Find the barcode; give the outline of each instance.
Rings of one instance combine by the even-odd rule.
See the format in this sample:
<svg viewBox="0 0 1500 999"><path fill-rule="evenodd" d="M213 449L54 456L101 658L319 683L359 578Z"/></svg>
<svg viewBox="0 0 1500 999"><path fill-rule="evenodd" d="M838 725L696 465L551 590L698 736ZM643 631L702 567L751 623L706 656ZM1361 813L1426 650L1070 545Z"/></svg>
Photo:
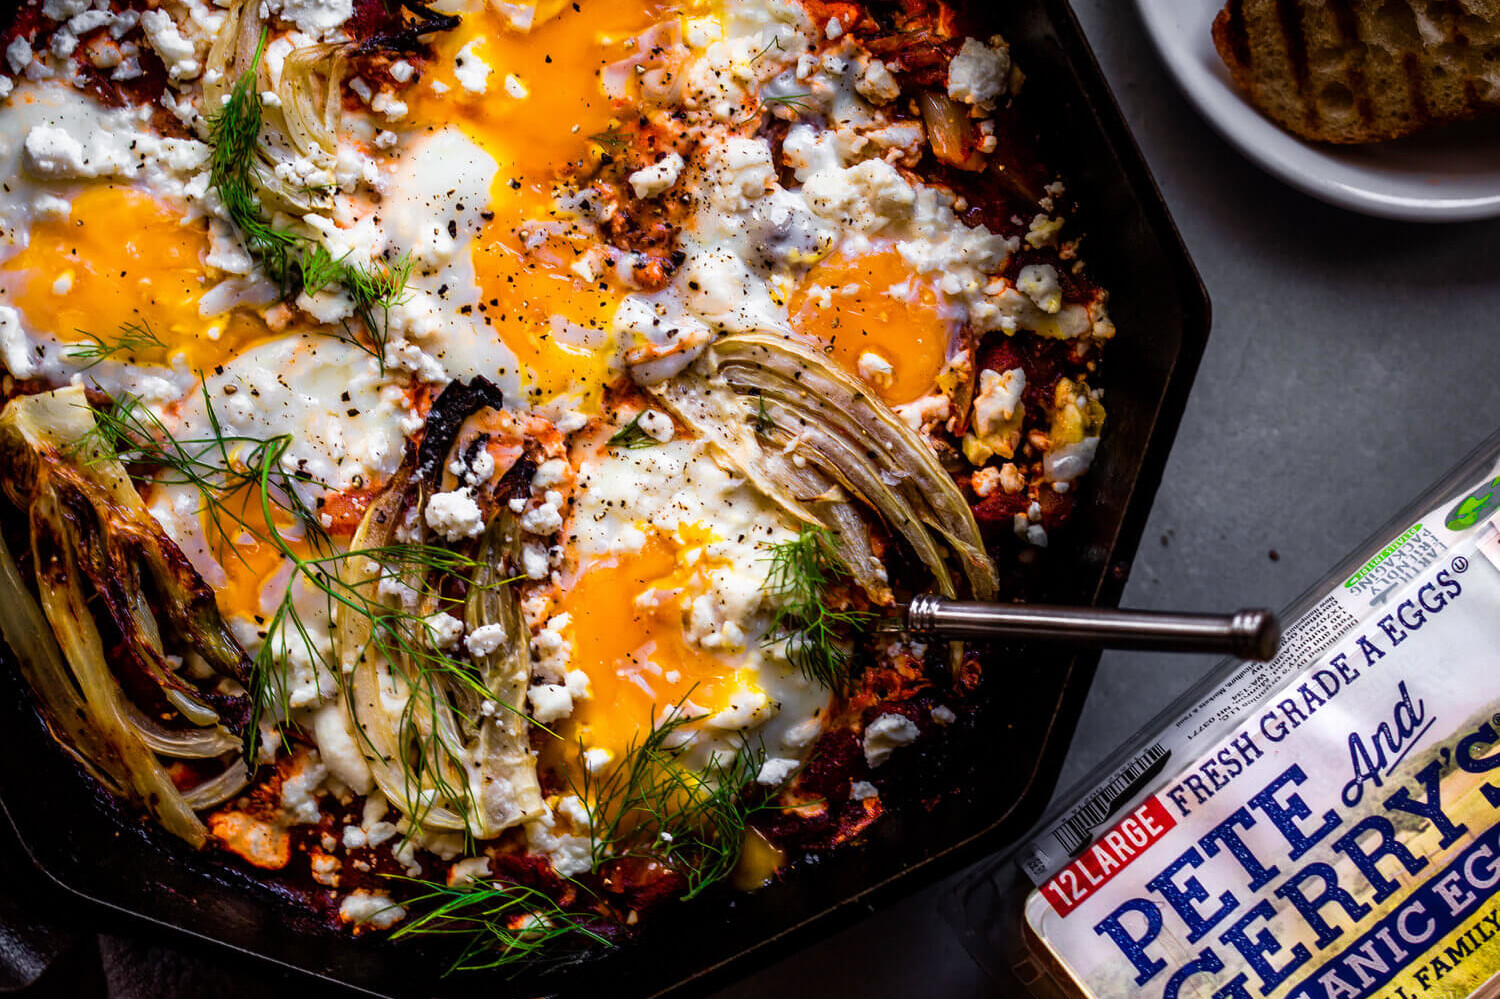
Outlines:
<svg viewBox="0 0 1500 999"><path fill-rule="evenodd" d="M1071 856L1091 840L1093 831L1113 813L1115 803L1132 792L1135 784L1167 757L1168 751L1160 743L1151 745L1082 803L1075 811L1054 830L1053 836L1066 855Z"/></svg>

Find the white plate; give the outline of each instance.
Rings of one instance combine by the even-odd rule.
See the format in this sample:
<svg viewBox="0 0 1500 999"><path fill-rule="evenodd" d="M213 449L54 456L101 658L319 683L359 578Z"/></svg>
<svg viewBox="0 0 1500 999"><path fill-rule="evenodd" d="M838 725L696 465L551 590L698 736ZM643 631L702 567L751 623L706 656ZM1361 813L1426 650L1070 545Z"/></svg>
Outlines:
<svg viewBox="0 0 1500 999"><path fill-rule="evenodd" d="M1352 147L1309 144L1287 133L1260 114L1236 89L1214 46L1210 27L1224 0L1136 0L1149 34L1179 85L1210 123L1252 160L1287 183L1325 201L1368 214L1405 220L1452 221L1500 216L1500 131L1493 122L1448 127L1400 141Z"/></svg>

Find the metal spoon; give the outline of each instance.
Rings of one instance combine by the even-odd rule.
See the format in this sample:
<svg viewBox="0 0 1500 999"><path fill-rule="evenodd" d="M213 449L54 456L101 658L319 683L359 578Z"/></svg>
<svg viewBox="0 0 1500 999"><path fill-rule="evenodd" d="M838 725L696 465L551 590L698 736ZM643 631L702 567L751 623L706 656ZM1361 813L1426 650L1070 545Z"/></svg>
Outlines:
<svg viewBox="0 0 1500 999"><path fill-rule="evenodd" d="M954 600L926 594L915 597L905 608L897 607L885 627L925 638L1007 640L1069 645L1093 648L1221 654L1254 661L1269 661L1279 649L1281 630L1274 613L1264 609L1247 609L1226 615L1008 604Z"/></svg>

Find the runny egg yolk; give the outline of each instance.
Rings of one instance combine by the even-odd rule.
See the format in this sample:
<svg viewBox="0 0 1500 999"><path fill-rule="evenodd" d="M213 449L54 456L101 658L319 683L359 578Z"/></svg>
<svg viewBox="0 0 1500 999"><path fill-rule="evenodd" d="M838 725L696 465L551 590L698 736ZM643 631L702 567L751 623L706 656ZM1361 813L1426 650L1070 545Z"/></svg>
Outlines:
<svg viewBox="0 0 1500 999"><path fill-rule="evenodd" d="M240 309L210 317L200 314L200 300L207 289L203 261L208 251L208 236L202 224L184 225L181 212L143 192L114 184L88 187L75 198L67 218L42 220L31 228L28 246L6 263L4 273L15 276L11 301L33 326L47 329L64 341L82 341L89 334L106 342L118 342L123 327L143 327L165 347L143 346L122 359L158 364L180 354L191 369L206 370L246 342L269 333L262 320Z"/></svg>
<svg viewBox="0 0 1500 999"><path fill-rule="evenodd" d="M221 613L228 617L253 618L266 615L262 597L266 592L279 593L287 586L290 562L269 529L261 489L255 485L246 485L221 499L222 509L203 511L201 518L209 552L225 573L225 582L215 589L215 599ZM312 558L313 551L302 530L289 512L274 504L269 504L270 522L289 553L298 558Z"/></svg>
<svg viewBox="0 0 1500 999"><path fill-rule="evenodd" d="M946 362L956 323L940 314L936 293L930 282L916 275L893 245L853 257L840 251L813 266L788 302L792 326L829 344L832 356L848 370L864 376L888 404L907 404L935 390L938 376ZM861 357L872 353L879 363L861 368Z"/></svg>
<svg viewBox="0 0 1500 999"><path fill-rule="evenodd" d="M564 597L561 609L572 615L568 638L572 645L572 666L589 674L591 697L578 703L562 735L567 745L607 749L616 760L669 708L685 700L710 713L724 708L735 691L754 684L749 670L738 668L728 659L690 644L683 633L688 604L707 588L703 561L683 556L712 538L698 538L686 527L675 537L652 534L639 552L605 557L587 566Z"/></svg>
<svg viewBox="0 0 1500 999"><path fill-rule="evenodd" d="M591 137L607 131L617 110L601 90L600 69L631 54L632 38L671 15L676 5L662 0L544 0L528 13L524 6L487 4L465 17L459 28L435 38L436 54L409 104L413 122L437 126L454 121L500 164L488 206L491 216L472 251L484 322L495 330L527 373L533 402L571 391L581 392L584 412L596 411L607 372L607 326L625 292L581 259L584 237L570 234L567 219L554 217L552 182L568 165L589 163L598 144ZM518 11L531 18L530 30L517 30L512 19ZM537 237L537 222L552 230Z"/></svg>

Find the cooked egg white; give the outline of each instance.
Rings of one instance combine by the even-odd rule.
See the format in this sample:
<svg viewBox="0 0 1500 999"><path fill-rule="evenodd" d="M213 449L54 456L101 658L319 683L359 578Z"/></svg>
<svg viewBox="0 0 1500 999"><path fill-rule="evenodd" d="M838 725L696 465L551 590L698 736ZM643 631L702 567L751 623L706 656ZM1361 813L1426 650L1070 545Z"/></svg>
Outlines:
<svg viewBox="0 0 1500 999"><path fill-rule="evenodd" d="M6 328L5 357L13 374L57 380L86 367L96 383L117 391L136 378L121 362L146 367L151 401L160 402L183 391L196 372L271 332L257 309L274 301L276 291L263 281L243 276L250 261L205 218L207 145L193 140L160 138L140 111L107 108L91 97L55 82L20 88L0 107L0 168L8 177L0 202L0 327ZM117 339L122 329L137 329L137 346L101 362L85 349L92 338Z"/></svg>

